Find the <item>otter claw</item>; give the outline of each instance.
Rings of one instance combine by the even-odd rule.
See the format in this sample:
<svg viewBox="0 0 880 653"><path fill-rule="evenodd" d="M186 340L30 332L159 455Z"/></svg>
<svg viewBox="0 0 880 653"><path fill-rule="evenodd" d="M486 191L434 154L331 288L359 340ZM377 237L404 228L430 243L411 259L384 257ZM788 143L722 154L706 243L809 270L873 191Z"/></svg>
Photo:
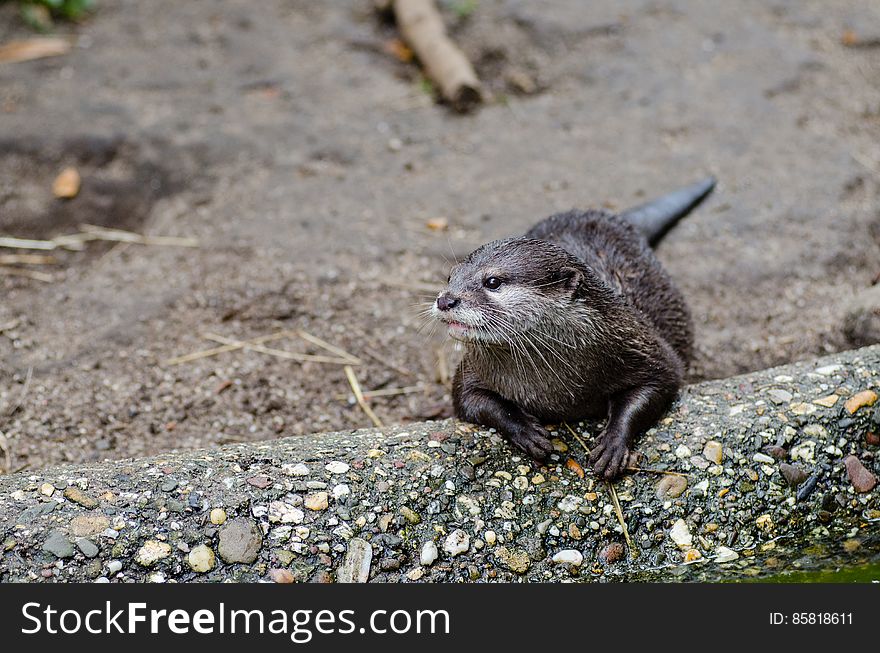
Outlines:
<svg viewBox="0 0 880 653"><path fill-rule="evenodd" d="M510 436L511 443L526 453L534 459L540 461L546 460L552 451L552 445L550 441L549 433L542 427L538 426L526 426Z"/></svg>
<svg viewBox="0 0 880 653"><path fill-rule="evenodd" d="M603 437L592 450L590 456L590 461L593 465L594 472L607 480L612 480L620 476L626 468L630 454L629 449L624 438L615 438Z"/></svg>

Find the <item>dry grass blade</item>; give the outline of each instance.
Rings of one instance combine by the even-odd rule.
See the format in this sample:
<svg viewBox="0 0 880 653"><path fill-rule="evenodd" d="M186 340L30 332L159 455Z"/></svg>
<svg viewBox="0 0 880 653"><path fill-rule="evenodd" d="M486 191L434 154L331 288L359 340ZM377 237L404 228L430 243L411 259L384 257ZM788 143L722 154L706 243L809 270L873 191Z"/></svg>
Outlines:
<svg viewBox="0 0 880 653"><path fill-rule="evenodd" d="M28 254L11 254L9 255L0 255L0 265L14 265L18 264L33 265L49 265L54 264L58 261L52 256Z"/></svg>
<svg viewBox="0 0 880 653"><path fill-rule="evenodd" d="M54 278L51 274L20 268L0 266L0 276L16 276L28 278L48 283L54 281Z"/></svg>
<svg viewBox="0 0 880 653"><path fill-rule="evenodd" d="M33 367L29 367L22 389L17 400L6 412L6 416L11 416L20 408L23 403L28 391L29 390L33 374Z"/></svg>
<svg viewBox="0 0 880 653"><path fill-rule="evenodd" d="M199 247L198 239L182 237L160 236L147 236L123 230L108 228L87 224L81 224L80 229L95 240L100 240L157 246Z"/></svg>
<svg viewBox="0 0 880 653"><path fill-rule="evenodd" d="M202 336L205 338L226 345L237 345L242 349L265 354L280 358L302 362L311 362L327 364L346 365L354 364L347 359L303 354L270 348L257 344L252 344L209 333Z"/></svg>
<svg viewBox="0 0 880 653"><path fill-rule="evenodd" d="M327 342L316 336L310 334L301 329L297 331L297 335L303 339L325 350L335 354L341 358L348 359L351 364L356 365L362 364L362 361L348 352L338 347Z"/></svg>
<svg viewBox="0 0 880 653"><path fill-rule="evenodd" d="M421 386L406 386L408 387L394 388L387 388L371 391L364 391L363 395L365 399L369 399L377 397L382 397L395 396L419 392L425 389ZM343 394L335 396L338 399L345 399L348 395Z"/></svg>
<svg viewBox="0 0 880 653"><path fill-rule="evenodd" d="M15 63L67 54L71 48L71 43L65 39L54 37L43 37L12 41L0 47L0 63Z"/></svg>
<svg viewBox="0 0 880 653"><path fill-rule="evenodd" d="M0 247L16 249L43 250L49 251L55 249L59 246L55 241L41 240L23 239L12 237L0 237Z"/></svg>
<svg viewBox="0 0 880 653"><path fill-rule="evenodd" d="M616 491L611 483L606 481L606 485L611 495L615 511L619 522L632 559L636 559L638 556L638 552L634 547L627 528Z"/></svg>
<svg viewBox="0 0 880 653"><path fill-rule="evenodd" d="M9 331L16 328L20 324L20 320L17 318L5 323L0 325L0 334L5 333L3 332Z"/></svg>
<svg viewBox="0 0 880 653"><path fill-rule="evenodd" d="M291 331L286 330L243 341L235 341L236 344L228 344L223 346L195 352L165 360L162 365L176 365L217 355L226 352L240 350L247 344L255 345L279 339L293 335Z"/></svg>
<svg viewBox="0 0 880 653"><path fill-rule="evenodd" d="M350 365L346 365L344 369L346 376L354 394L358 404L364 412L371 420L376 427L383 427L382 423L369 406L366 401L361 390L360 386L353 369Z"/></svg>
<svg viewBox="0 0 880 653"><path fill-rule="evenodd" d="M590 450L587 446L583 440L572 428L568 423L564 422L564 425L572 435L584 449L588 456L590 454Z"/></svg>

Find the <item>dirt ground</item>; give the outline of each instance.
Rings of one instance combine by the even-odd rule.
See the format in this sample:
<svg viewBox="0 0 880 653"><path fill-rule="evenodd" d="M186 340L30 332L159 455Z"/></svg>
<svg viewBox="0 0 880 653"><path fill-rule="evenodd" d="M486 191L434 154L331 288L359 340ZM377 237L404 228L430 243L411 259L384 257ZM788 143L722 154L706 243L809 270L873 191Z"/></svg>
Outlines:
<svg viewBox="0 0 880 653"><path fill-rule="evenodd" d="M369 425L339 365L287 360L252 351L235 351L174 366L168 358L216 346L205 334L241 339L301 328L363 359L355 371L364 389L418 389L370 401L384 423L397 423L446 415L450 405L444 381L455 363L453 347L420 326L419 305L441 287L451 260L490 239L520 233L551 212L590 205L623 208L711 173L721 182L713 197L669 236L658 252L688 297L698 327L693 379L719 377L852 347L842 328L848 307L880 274L880 6L873 0L740 2L525 0L480 0L471 14L447 2L447 22L487 83L491 101L472 116L458 116L433 103L416 67L387 53L395 27L376 19L371 2L102 0L91 20L58 30L77 37L68 56L0 66L0 235L41 239L78 230L80 222L199 239L199 248L90 243L82 252L59 252L49 281L0 275L0 428L9 457L0 456L0 470L143 454ZM80 195L69 201L52 198L51 181L65 165L76 165L84 180ZM33 36L7 2L0 7L0 42ZM328 353L294 335L265 345L314 355ZM445 232L427 228L438 217L449 222Z"/></svg>

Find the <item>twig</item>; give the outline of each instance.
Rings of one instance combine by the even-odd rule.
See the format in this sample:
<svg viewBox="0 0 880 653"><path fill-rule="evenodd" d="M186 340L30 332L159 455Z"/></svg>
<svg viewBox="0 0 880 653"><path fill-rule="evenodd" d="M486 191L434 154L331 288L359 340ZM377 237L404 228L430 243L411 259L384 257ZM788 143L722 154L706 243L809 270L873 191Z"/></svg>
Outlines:
<svg viewBox="0 0 880 653"><path fill-rule="evenodd" d="M58 262L53 256L26 254L11 254L9 255L0 255L0 265L13 265L17 264L34 265L49 265Z"/></svg>
<svg viewBox="0 0 880 653"><path fill-rule="evenodd" d="M616 514L629 550L632 559L636 559L639 555L637 550L633 546L624 518L619 502L616 491L610 482L606 481L606 485L611 495Z"/></svg>
<svg viewBox="0 0 880 653"><path fill-rule="evenodd" d="M223 346L195 352L165 360L162 365L176 365L200 359L217 355L221 353L243 349L246 343L253 345L287 337L293 335L291 331L281 331L275 333L243 341L235 341L236 344L228 344Z"/></svg>
<svg viewBox="0 0 880 653"><path fill-rule="evenodd" d="M297 331L297 335L303 339L328 351L335 354L341 358L348 359L351 364L356 365L362 364L361 360L346 351L323 340L300 329Z"/></svg>
<svg viewBox="0 0 880 653"><path fill-rule="evenodd" d="M241 345L241 348L247 350L274 356L280 358L302 362L312 362L329 364L348 365L354 364L349 360L341 358L334 358L323 356L318 356L310 355L264 347L257 344L252 344L220 336L216 334L207 333L202 336L209 340L228 345Z"/></svg>
<svg viewBox="0 0 880 653"><path fill-rule="evenodd" d="M457 111L467 111L481 101L481 85L471 64L462 52L448 37L443 21L432 0L394 0L393 4L396 20L403 38L416 54L427 74L439 87L441 95Z"/></svg>
<svg viewBox="0 0 880 653"><path fill-rule="evenodd" d="M354 394L358 404L365 413L371 420L375 426L381 428L383 424L368 405L363 395L359 384L353 369L350 365L346 365L344 369L346 376Z"/></svg>
<svg viewBox="0 0 880 653"><path fill-rule="evenodd" d="M16 402L7 410L6 415L11 416L20 408L24 401L30 386L33 373L33 367L29 367L22 389Z"/></svg>
<svg viewBox="0 0 880 653"><path fill-rule="evenodd" d="M128 231L103 227L87 224L81 224L80 229L87 234L97 240L132 243L138 244L160 246L199 247L199 241L193 238L164 236L147 236Z"/></svg>
<svg viewBox="0 0 880 653"><path fill-rule="evenodd" d="M0 276L18 276L32 279L48 283L54 281L54 277L50 274L22 268L0 266Z"/></svg>
<svg viewBox="0 0 880 653"><path fill-rule="evenodd" d="M4 324L0 324L0 334L13 329L20 324L20 319L16 318Z"/></svg>

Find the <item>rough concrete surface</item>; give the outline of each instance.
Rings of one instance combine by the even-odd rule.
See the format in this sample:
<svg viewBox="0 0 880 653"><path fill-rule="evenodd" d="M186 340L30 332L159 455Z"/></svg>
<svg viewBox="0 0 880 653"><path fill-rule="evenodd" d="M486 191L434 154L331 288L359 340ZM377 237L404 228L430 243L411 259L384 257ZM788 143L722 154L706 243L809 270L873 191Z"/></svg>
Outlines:
<svg viewBox="0 0 880 653"><path fill-rule="evenodd" d="M638 470L610 487L583 470L596 424L560 426L551 463L539 469L510 449L497 435L447 420L391 428L297 437L106 464L94 463L0 477L0 581L239 581L314 582L715 580L756 577L819 567L878 563L880 508L876 433L880 430L880 346L818 360L687 387L666 418L640 441Z"/></svg>

